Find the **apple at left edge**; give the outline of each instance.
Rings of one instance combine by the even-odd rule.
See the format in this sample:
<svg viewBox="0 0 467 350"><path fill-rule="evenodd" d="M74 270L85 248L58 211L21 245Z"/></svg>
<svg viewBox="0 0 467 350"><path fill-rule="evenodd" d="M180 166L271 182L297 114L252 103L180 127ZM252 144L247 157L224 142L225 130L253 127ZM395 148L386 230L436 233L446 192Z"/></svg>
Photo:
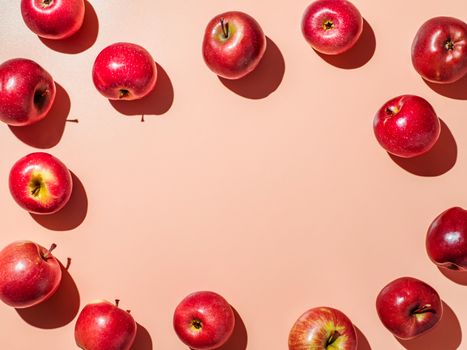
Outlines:
<svg viewBox="0 0 467 350"><path fill-rule="evenodd" d="M59 287L62 275L60 264L56 258L52 255L52 250L57 247L53 243L49 250L31 241L18 241L8 245L0 251L0 299L8 305L17 308L27 308L38 304L50 298L56 291Z"/></svg>
<svg viewBox="0 0 467 350"><path fill-rule="evenodd" d="M25 23L31 31L40 37L48 39L58 40L68 38L77 32L83 24L85 12L85 5L84 0L21 0L21 13Z"/></svg>
<svg viewBox="0 0 467 350"><path fill-rule="evenodd" d="M202 47L202 52L204 60L209 69L220 77L233 80L242 78L251 72L257 67L265 52L266 48L266 38L264 33L258 22L254 18L247 14L239 11L230 11L215 16L208 24L205 31Z"/></svg>
<svg viewBox="0 0 467 350"><path fill-rule="evenodd" d="M56 87L53 78L47 71L34 61L22 58L17 58L6 61L0 65L0 120L9 125L16 126L23 126L32 124L44 119L50 110L54 101L56 93Z"/></svg>
<svg viewBox="0 0 467 350"><path fill-rule="evenodd" d="M130 350L134 342L137 331L137 326L134 319L129 312L118 307L118 301L114 304L104 300L97 300L86 305L80 313L76 321L74 334L76 343L78 347L84 350Z"/></svg>
<svg viewBox="0 0 467 350"><path fill-rule="evenodd" d="M306 40L317 52L329 55L337 55L345 52L351 49L356 43L362 34L363 28L363 19L358 9L350 2L346 0L316 0L307 7L302 18L301 30Z"/></svg>
<svg viewBox="0 0 467 350"><path fill-rule="evenodd" d="M123 42L119 42L108 46L100 52L95 60L92 71L92 76L95 87L102 95L111 100L135 100L140 99L148 95L154 90L156 83L158 74L156 64L150 53L144 48L136 44Z"/></svg>
<svg viewBox="0 0 467 350"><path fill-rule="evenodd" d="M348 317L341 311L330 307L317 307L309 310L300 316L293 326L289 333L288 344L289 350L307 350L311 349L316 350L357 350L358 342L357 336L354 325Z"/></svg>
<svg viewBox="0 0 467 350"><path fill-rule="evenodd" d="M14 164L10 172L9 179L9 184L10 192L16 202L24 209L35 214L52 214L63 208L70 199L72 191L72 179L71 174L67 167L57 158L45 152L36 152L23 157Z"/></svg>
<svg viewBox="0 0 467 350"><path fill-rule="evenodd" d="M376 307L378 315L382 323L392 334L398 338L406 340L412 339L420 336L432 328L438 323L442 316L443 310L442 303L439 295L435 289L423 281L410 277L401 277L387 284L379 293L376 300Z"/></svg>

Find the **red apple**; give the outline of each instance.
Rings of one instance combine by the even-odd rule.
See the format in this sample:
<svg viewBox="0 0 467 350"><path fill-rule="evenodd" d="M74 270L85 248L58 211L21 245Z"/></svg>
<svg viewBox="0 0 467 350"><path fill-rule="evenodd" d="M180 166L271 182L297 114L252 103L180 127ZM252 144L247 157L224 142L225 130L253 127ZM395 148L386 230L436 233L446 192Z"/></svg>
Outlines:
<svg viewBox="0 0 467 350"><path fill-rule="evenodd" d="M50 253L56 246L54 243L49 250L37 244L29 241L18 241L7 246L0 251L0 299L8 305L17 308L24 308L36 305L50 298L56 291L60 284L62 274L60 265L56 258Z"/></svg>
<svg viewBox="0 0 467 350"><path fill-rule="evenodd" d="M443 212L433 221L428 230L426 238L426 246L427 252L431 260L440 267L444 267L455 270L467 270L467 211L459 207L453 207Z"/></svg>
<svg viewBox="0 0 467 350"><path fill-rule="evenodd" d="M294 324L289 334L289 338L288 342L289 350L331 350L357 350L357 335L354 327L351 321L345 314L338 310L328 307L316 307L305 312Z"/></svg>
<svg viewBox="0 0 467 350"><path fill-rule="evenodd" d="M71 174L67 167L58 159L48 153L40 152L36 152L23 157L14 164L10 172L9 179L10 192L17 203L24 209L32 213L39 214L51 214L56 212L63 208L70 198L72 191L72 179Z"/></svg>
<svg viewBox="0 0 467 350"><path fill-rule="evenodd" d="M459 19L451 17L435 17L425 22L418 31L414 39L412 46L411 54L413 66L420 75L426 80L437 83L451 83L460 79L467 73L467 24Z"/></svg>
<svg viewBox="0 0 467 350"><path fill-rule="evenodd" d="M209 350L216 349L226 343L233 331L235 323L235 317L232 309L228 302L221 296L213 292L203 291L199 291L191 294L184 298L174 311L173 324L176 333L182 342L194 350Z"/></svg>
<svg viewBox="0 0 467 350"><path fill-rule="evenodd" d="M402 277L391 282L382 289L377 297L376 304L377 312L382 323L393 335L401 339L411 339L416 338L436 325L442 316L442 302L437 292L430 286L424 282L414 278L408 277Z"/></svg>
<svg viewBox="0 0 467 350"><path fill-rule="evenodd" d="M377 139L381 146L388 152L394 155L405 158L409 158L421 155L429 151L439 138L440 130L440 122L432 106L424 99L420 97L412 95L403 95L394 98L385 103L379 110L374 119L374 132Z"/></svg>
<svg viewBox="0 0 467 350"><path fill-rule="evenodd" d="M248 14L237 11L232 11L220 14L212 19L208 24L205 31L202 49L204 59L208 67L216 74L221 77L228 79L238 79L243 77L255 69L263 56L266 49L266 38L258 22Z"/></svg>
<svg viewBox="0 0 467 350"><path fill-rule="evenodd" d="M35 62L27 59L19 58L9 60L0 65L0 120L10 125L17 126L29 125L43 119L51 109L56 93L56 89L54 81L50 74Z"/></svg>
<svg viewBox="0 0 467 350"><path fill-rule="evenodd" d="M307 42L318 52L329 55L336 55L347 51L355 45L361 35L363 28L363 19L359 11L351 2L344 0L317 0L310 4L305 11L302 20L302 32Z"/></svg>
<svg viewBox="0 0 467 350"><path fill-rule="evenodd" d="M96 59L93 68L93 81L98 91L107 98L113 100L133 100L140 99L152 92L155 87L157 76L157 68L154 60L146 49L138 45L130 43L115 43L102 50Z"/></svg>
<svg viewBox="0 0 467 350"><path fill-rule="evenodd" d="M75 327L75 340L78 347L85 350L130 350L136 337L137 326L135 321L128 311L123 310L118 307L118 302L114 304L104 300L98 300L85 306L79 315Z"/></svg>
<svg viewBox="0 0 467 350"><path fill-rule="evenodd" d="M85 7L84 0L21 0L21 11L24 22L32 32L41 37L49 39L63 39L69 37L77 32L81 27L83 23L85 11Z"/></svg>

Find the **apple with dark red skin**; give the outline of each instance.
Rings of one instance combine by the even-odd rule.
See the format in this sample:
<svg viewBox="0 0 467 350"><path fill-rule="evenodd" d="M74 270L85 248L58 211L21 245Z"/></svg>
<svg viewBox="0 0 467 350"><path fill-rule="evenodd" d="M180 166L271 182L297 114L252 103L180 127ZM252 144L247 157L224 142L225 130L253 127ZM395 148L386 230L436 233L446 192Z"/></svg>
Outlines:
<svg viewBox="0 0 467 350"><path fill-rule="evenodd" d="M32 213L39 214L52 214L58 211L64 207L70 198L72 191L72 179L71 174L67 167L57 158L45 152L36 152L23 157L14 164L10 172L9 179L9 186L11 194L17 203L24 209Z"/></svg>
<svg viewBox="0 0 467 350"><path fill-rule="evenodd" d="M177 307L174 313L173 322L174 329L180 340L192 349L199 350L208 350L217 349L227 342L234 329L235 323L235 317L232 308L229 304L223 297L216 293L208 291L199 291L191 294L184 298Z"/></svg>
<svg viewBox="0 0 467 350"><path fill-rule="evenodd" d="M21 11L24 22L29 28L33 32L40 37L53 40L68 38L77 32L81 27L84 21L85 9L84 0L21 0Z"/></svg>
<svg viewBox="0 0 467 350"><path fill-rule="evenodd" d="M388 152L394 155L405 158L412 158L423 154L429 151L434 145L439 137L441 128L439 119L430 103L421 97L412 95L403 95L394 98L385 103L379 110L375 116L373 125L376 138L382 147Z"/></svg>
<svg viewBox="0 0 467 350"><path fill-rule="evenodd" d="M105 300L98 300L85 306L79 315L75 327L75 340L78 347L85 350L130 350L134 342L136 336L137 328L136 322L128 311L123 310L118 307L118 300L113 304Z"/></svg>
<svg viewBox="0 0 467 350"><path fill-rule="evenodd" d="M413 42L411 52L412 62L415 69L425 80L437 83L452 83L462 78L467 72L467 24L459 19L451 17L436 17L427 21L421 26L416 35Z"/></svg>
<svg viewBox="0 0 467 350"><path fill-rule="evenodd" d="M339 310L328 307L316 307L305 312L294 324L289 334L288 344L289 350L307 350L311 349L316 350L356 350L358 341L355 329L349 318Z"/></svg>
<svg viewBox="0 0 467 350"><path fill-rule="evenodd" d="M426 238L426 246L427 252L431 260L438 266L454 270L467 270L467 211L459 207L453 207L443 212L433 221L428 230Z"/></svg>
<svg viewBox="0 0 467 350"><path fill-rule="evenodd" d="M135 100L143 98L154 90L157 79L157 67L155 61L147 50L137 44L120 42L110 45L100 52L94 63L92 75L94 83L97 89L102 95L111 100Z"/></svg>
<svg viewBox="0 0 467 350"><path fill-rule="evenodd" d="M360 37L363 30L363 19L359 11L351 2L344 0L317 0L310 4L305 11L302 20L302 32L307 42L318 52L329 55L336 55L346 52L354 46Z"/></svg>
<svg viewBox="0 0 467 350"><path fill-rule="evenodd" d="M416 338L436 325L441 318L443 312L441 299L435 289L422 281L411 277L401 277L391 282L382 289L377 297L376 304L377 313L384 326L396 337L407 340Z"/></svg>
<svg viewBox="0 0 467 350"><path fill-rule="evenodd" d="M12 126L19 126L30 125L43 119L51 109L56 93L56 89L54 81L51 75L37 63L28 59L19 58L9 60L0 65L0 120Z"/></svg>
<svg viewBox="0 0 467 350"><path fill-rule="evenodd" d="M205 62L210 69L216 74L221 77L232 80L242 78L254 70L258 65L266 50L266 38L258 22L252 17L245 13L237 11L230 11L218 15L211 20L206 27L202 47L202 51Z"/></svg>
<svg viewBox="0 0 467 350"><path fill-rule="evenodd" d="M48 249L29 241L19 241L10 244L0 251L0 299L8 305L17 308L27 308L38 304L50 298L56 291L60 284L62 273L60 265L57 259L50 253L57 246L54 244Z"/></svg>

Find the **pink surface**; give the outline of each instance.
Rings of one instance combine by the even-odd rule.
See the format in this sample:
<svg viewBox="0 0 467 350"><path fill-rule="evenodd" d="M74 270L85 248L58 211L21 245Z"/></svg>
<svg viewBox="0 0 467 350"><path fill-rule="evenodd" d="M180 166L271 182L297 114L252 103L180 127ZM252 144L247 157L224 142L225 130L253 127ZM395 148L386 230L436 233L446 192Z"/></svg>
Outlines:
<svg viewBox="0 0 467 350"><path fill-rule="evenodd" d="M238 0L235 4L216 1L94 1L87 8L86 28L64 44L38 39L22 22L18 1L6 1L2 4L0 28L0 61L15 57L32 58L49 71L60 85L54 111L42 123L24 129L0 126L0 175L4 182L0 188L2 246L19 239L31 239L42 245L58 244L55 254L65 266L68 256L72 261L59 292L47 305L19 312L0 304L0 348L11 350L34 349L64 350L74 348L73 328L78 309L95 298L120 299L122 308L130 309L140 327L134 350L186 349L172 330L172 313L179 301L191 291L211 289L223 295L235 308L241 320L232 341L223 350L285 350L289 329L301 313L314 306L327 305L343 310L361 331L359 350L426 349L467 349L461 328L467 326L466 275L444 276L428 259L424 246L425 232L436 215L454 205L467 207L467 136L467 78L450 88L425 84L412 68L409 49L418 27L431 16L448 15L466 20L466 0L441 1L386 1L354 0L366 21L362 40L346 58L322 58L307 45L300 31L300 18L309 1L278 2ZM217 79L204 64L200 50L205 26L214 15L229 9L242 10L256 18L269 38L267 54L257 71L240 83ZM444 122L441 139L430 154L420 159L401 161L388 156L373 137L372 122L377 109L389 98L408 92L428 99ZM380 289L394 278L406 275L422 279L436 288L445 303L445 315L438 329L416 341L399 343L380 323L373 304ZM10 168L17 159L38 149L46 149L67 164L74 174L75 192L68 207L53 217L32 216L18 207L9 194L7 181ZM94 59L104 47L119 40L141 44L154 56L162 73L155 93L143 103L110 103L95 90L90 76ZM79 119L79 123L64 122L68 119Z"/></svg>

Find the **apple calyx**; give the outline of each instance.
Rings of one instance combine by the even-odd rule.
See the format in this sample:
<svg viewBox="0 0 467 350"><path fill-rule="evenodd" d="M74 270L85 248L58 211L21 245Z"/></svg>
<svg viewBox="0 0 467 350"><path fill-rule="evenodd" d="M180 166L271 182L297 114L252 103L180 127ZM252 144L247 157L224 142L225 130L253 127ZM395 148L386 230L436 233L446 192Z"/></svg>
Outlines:
<svg viewBox="0 0 467 350"><path fill-rule="evenodd" d="M388 107L387 107L385 111L387 115L392 116L396 115L399 111L399 108L396 106L390 106Z"/></svg>
<svg viewBox="0 0 467 350"><path fill-rule="evenodd" d="M120 89L119 92L119 99L121 99L129 97L130 93L130 91L126 89Z"/></svg>
<svg viewBox="0 0 467 350"><path fill-rule="evenodd" d="M436 313L436 311L432 308L431 304L426 304L422 306L418 306L413 310L411 311L411 315L415 316L418 319L422 319L424 318L424 314L429 313Z"/></svg>
<svg viewBox="0 0 467 350"><path fill-rule="evenodd" d="M452 51L454 49L455 45L451 38L450 38L445 42L444 46L447 51Z"/></svg>
<svg viewBox="0 0 467 350"><path fill-rule="evenodd" d="M57 246L57 244L53 243L51 246L45 253L41 254L42 259L46 261L50 258L52 252Z"/></svg>
<svg viewBox="0 0 467 350"><path fill-rule="evenodd" d="M191 329L194 331L199 331L203 328L203 324L201 320L197 319L193 319L191 322Z"/></svg>
<svg viewBox="0 0 467 350"><path fill-rule="evenodd" d="M220 21L223 34L223 39L228 39L229 37L230 32L229 31L229 23L224 20L226 19L222 18L221 17Z"/></svg>
<svg viewBox="0 0 467 350"><path fill-rule="evenodd" d="M55 0L42 0L41 3L41 7L46 8L52 5L54 1Z"/></svg>
<svg viewBox="0 0 467 350"><path fill-rule="evenodd" d="M334 28L334 23L330 20L326 20L323 24L323 29L326 31L330 30Z"/></svg>
<svg viewBox="0 0 467 350"><path fill-rule="evenodd" d="M341 335L337 330L333 330L329 336L326 341L325 346L326 349L334 343Z"/></svg>

